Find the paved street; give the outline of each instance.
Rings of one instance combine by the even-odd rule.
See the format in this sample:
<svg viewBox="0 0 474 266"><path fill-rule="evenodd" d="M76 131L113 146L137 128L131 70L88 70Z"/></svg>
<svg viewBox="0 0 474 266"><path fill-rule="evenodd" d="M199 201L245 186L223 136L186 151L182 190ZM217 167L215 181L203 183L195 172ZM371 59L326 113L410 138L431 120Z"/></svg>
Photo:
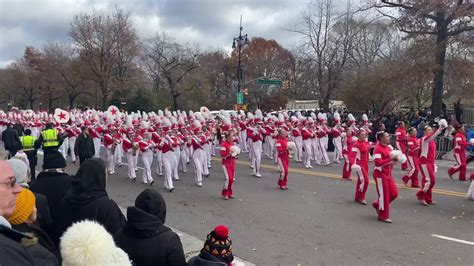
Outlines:
<svg viewBox="0 0 474 266"><path fill-rule="evenodd" d="M264 159L261 179L250 176L250 171L245 154L238 161L234 191L237 198L227 201L220 198L220 191L224 181L219 159L214 160L210 178L205 178L203 188L195 187L191 164L187 166L190 173L180 175L181 180L176 182L174 192L170 193L162 188L163 178L154 175L156 181L153 187L162 193L167 201L168 211L167 224L183 232L201 239L217 224L227 224L230 229L236 255L257 265L379 265L383 264L398 265L472 265L474 258L474 202L465 199L468 183L448 180L445 166L440 167L434 197L438 205L426 207L421 206L415 198L415 190L399 187L399 198L391 205L393 225L377 222L374 208L353 203L355 183L339 179L342 165L334 165L307 170L292 162L289 178L289 190L283 192L277 188L277 168L270 160ZM141 169L135 184L126 179L126 166L116 167L117 174L109 177L108 190L111 197L124 207L133 204L135 198L147 185L141 184ZM375 186L371 184L368 191L368 202L376 198ZM395 171L396 180L399 184L402 171ZM442 239L432 235L446 236L455 240ZM69 172L74 172L77 166L72 165Z"/></svg>

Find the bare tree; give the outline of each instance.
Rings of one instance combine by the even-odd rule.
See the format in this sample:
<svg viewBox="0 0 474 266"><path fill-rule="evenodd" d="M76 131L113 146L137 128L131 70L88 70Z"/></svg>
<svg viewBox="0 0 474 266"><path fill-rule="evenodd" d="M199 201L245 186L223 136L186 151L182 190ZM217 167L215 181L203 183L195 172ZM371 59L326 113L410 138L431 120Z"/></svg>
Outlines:
<svg viewBox="0 0 474 266"><path fill-rule="evenodd" d="M163 33L162 35L158 35L146 41L144 45L144 56L143 61L150 79L159 85L163 80L172 97L174 110L180 110L180 105L179 98L181 94L179 85L190 72L199 67L199 65L196 60L197 55L197 51L187 44L181 44L177 42L172 38ZM157 84L156 88L161 88Z"/></svg>
<svg viewBox="0 0 474 266"><path fill-rule="evenodd" d="M332 0L313 0L308 5L302 17L302 23L301 28L292 31L299 33L303 36L303 44L305 56L312 61L312 65L315 67L314 74L316 89L323 107L328 108L330 100L338 89L340 80L351 54L354 44L354 39L356 35L351 23L352 18L349 12L342 16L335 13Z"/></svg>
<svg viewBox="0 0 474 266"><path fill-rule="evenodd" d="M118 76L121 80L126 76L127 67L132 61L137 43L135 30L130 24L128 15L124 14L122 10L118 9L112 14L108 15L100 14L96 13L88 14L83 13L75 16L71 24L71 29L69 33L79 50L80 57L88 66L91 74L91 78L98 86L102 95L102 106L105 107L113 88L111 82Z"/></svg>
<svg viewBox="0 0 474 266"><path fill-rule="evenodd" d="M474 3L469 0L435 0L429 1L403 0L383 0L373 5L381 14L392 19L394 23L398 26L399 30L412 36L421 35L434 35L436 39L434 62L436 67L433 70L432 111L432 116L440 116L442 109L446 54L448 42L452 37L470 31L474 30L474 25L472 24L474 13ZM398 12L394 14L387 13L387 8L396 8Z"/></svg>

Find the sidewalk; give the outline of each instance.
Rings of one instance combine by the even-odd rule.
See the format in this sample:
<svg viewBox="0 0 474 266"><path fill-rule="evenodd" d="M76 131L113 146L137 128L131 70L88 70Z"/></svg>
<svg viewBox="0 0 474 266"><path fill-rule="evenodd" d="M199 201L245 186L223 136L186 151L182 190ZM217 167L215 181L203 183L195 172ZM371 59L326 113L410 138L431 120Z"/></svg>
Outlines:
<svg viewBox="0 0 474 266"><path fill-rule="evenodd" d="M201 240L188 234L184 233L169 226L173 231L177 233L181 240L186 258L186 260L188 260L199 253L203 246L204 240ZM253 266L256 264L253 264L240 258L235 257L233 264L233 266ZM120 206L120 208L124 215L126 215L126 209Z"/></svg>

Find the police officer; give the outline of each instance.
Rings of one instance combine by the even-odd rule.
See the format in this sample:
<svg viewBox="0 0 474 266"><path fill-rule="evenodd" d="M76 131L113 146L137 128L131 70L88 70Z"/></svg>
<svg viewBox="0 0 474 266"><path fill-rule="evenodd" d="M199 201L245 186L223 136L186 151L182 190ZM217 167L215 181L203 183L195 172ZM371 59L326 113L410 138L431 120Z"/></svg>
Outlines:
<svg viewBox="0 0 474 266"><path fill-rule="evenodd" d="M47 123L44 130L41 132L40 136L37 141L36 140L35 146L37 149L41 146L43 150L45 155L50 151L59 149L63 142L63 138L59 135L57 130L53 128L53 124L51 123Z"/></svg>
<svg viewBox="0 0 474 266"><path fill-rule="evenodd" d="M31 136L32 133L30 129L26 129L24 132L25 135L20 137L20 141L22 145L23 149L23 150L26 154L29 162L30 168L31 178L32 182L36 177L35 170L37 163L37 150L35 147L35 143L37 139L35 137Z"/></svg>

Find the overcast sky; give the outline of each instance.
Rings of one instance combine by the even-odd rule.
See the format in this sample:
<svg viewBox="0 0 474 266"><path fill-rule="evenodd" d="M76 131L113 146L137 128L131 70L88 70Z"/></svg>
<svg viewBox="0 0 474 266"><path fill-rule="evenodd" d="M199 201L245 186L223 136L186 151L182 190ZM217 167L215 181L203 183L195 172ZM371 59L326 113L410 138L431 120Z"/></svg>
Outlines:
<svg viewBox="0 0 474 266"><path fill-rule="evenodd" d="M117 6L130 13L132 21L140 37L145 38L152 36L157 33L165 32L180 41L186 41L198 44L201 49L218 48L229 50L232 44L232 38L237 36L240 16L242 13L244 31L251 37L257 36L275 40L291 50L301 37L283 29L290 28L297 24L308 0L0 0L0 67L4 67L14 59L22 56L25 47L29 45L40 48L49 41L64 41L69 39L68 33L72 17L80 12L103 11L113 10ZM349 0L333 0L337 6L343 5Z"/></svg>

